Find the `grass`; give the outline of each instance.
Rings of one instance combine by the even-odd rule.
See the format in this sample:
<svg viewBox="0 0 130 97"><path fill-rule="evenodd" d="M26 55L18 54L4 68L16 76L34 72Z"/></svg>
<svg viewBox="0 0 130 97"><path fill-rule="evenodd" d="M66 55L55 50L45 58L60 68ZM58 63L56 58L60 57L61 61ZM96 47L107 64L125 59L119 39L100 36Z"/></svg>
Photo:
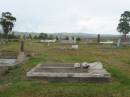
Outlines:
<svg viewBox="0 0 130 97"><path fill-rule="evenodd" d="M127 46L122 48L116 48L112 45L108 46L108 48L104 45L100 45L92 44L94 45L87 44L89 45L80 44L79 48L80 49L76 51L74 50L60 50L59 48L60 44L56 43L57 44L53 44L49 47L45 44L37 43L28 41L25 45L25 52L28 53L32 54L33 56L30 60L25 63L20 65L16 68L12 70L6 75L1 77L0 80L0 97L130 97L130 59L130 47ZM55 82L50 82L39 80L33 80L31 81L27 80L26 76L25 76L27 71L34 67L39 63L41 62L46 63L62 63L82 62L85 61L90 62L97 61L101 61L104 65L104 66L112 75L112 79L110 83L75 83ZM15 53L16 56L18 53L19 44L17 43L9 43L5 45L0 45L0 51L1 53L9 51L11 51Z"/></svg>

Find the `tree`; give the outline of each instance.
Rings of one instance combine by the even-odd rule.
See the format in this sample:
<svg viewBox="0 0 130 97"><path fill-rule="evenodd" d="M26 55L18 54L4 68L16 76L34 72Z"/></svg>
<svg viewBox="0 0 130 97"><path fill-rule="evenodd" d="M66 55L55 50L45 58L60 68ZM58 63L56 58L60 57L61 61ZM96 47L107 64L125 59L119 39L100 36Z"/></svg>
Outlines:
<svg viewBox="0 0 130 97"><path fill-rule="evenodd" d="M58 36L56 36L56 40L59 40Z"/></svg>
<svg viewBox="0 0 130 97"><path fill-rule="evenodd" d="M28 37L28 38L32 40L33 38L33 37L30 33Z"/></svg>
<svg viewBox="0 0 130 97"><path fill-rule="evenodd" d="M0 19L0 24L2 27L4 34L4 38L8 40L8 35L12 30L14 26L15 21L16 23L16 18L9 12L4 12L3 11L2 16Z"/></svg>
<svg viewBox="0 0 130 97"><path fill-rule="evenodd" d="M81 40L79 36L78 38L75 39L78 41L80 41Z"/></svg>
<svg viewBox="0 0 130 97"><path fill-rule="evenodd" d="M49 35L48 38L48 39L52 40L50 39L54 39L53 35Z"/></svg>
<svg viewBox="0 0 130 97"><path fill-rule="evenodd" d="M69 40L69 36L67 36L66 35L65 40Z"/></svg>
<svg viewBox="0 0 130 97"><path fill-rule="evenodd" d="M128 11L126 11L122 14L121 15L120 21L117 28L117 29L119 32L123 34L124 38L125 39L126 39L126 35L129 34L130 30L130 23L129 25L130 21L130 12Z"/></svg>
<svg viewBox="0 0 130 97"><path fill-rule="evenodd" d="M38 36L36 35L35 34L34 39L38 39Z"/></svg>
<svg viewBox="0 0 130 97"><path fill-rule="evenodd" d="M39 35L39 39L47 39L48 37L49 36L45 33L40 33Z"/></svg>

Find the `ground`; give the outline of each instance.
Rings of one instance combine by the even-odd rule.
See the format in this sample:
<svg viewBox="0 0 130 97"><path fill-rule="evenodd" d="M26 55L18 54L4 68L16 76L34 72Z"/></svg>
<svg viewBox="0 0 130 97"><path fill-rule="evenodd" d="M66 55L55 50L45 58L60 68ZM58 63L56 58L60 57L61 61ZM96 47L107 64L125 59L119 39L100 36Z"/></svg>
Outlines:
<svg viewBox="0 0 130 97"><path fill-rule="evenodd" d="M21 64L12 70L6 75L0 78L0 97L130 97L130 47L126 46L122 48L116 48L115 45L108 45L86 44L80 44L79 46L79 50L60 50L59 47L60 44L56 43L49 46L48 48L47 44L35 42L26 41L25 46L25 52L32 55L33 57L25 63ZM31 81L26 78L26 72L30 70L31 68L36 66L37 64L41 62L46 63L67 63L80 62L84 62L82 61L92 62L97 61L101 61L104 65L105 68L111 73L112 77L111 82L107 83L76 83L54 82L50 82L39 80L31 80ZM11 56L17 55L19 46L18 42L13 42L4 45L0 45L0 52L5 54L3 55L7 56L6 52L14 52L14 54L10 53L13 55Z"/></svg>

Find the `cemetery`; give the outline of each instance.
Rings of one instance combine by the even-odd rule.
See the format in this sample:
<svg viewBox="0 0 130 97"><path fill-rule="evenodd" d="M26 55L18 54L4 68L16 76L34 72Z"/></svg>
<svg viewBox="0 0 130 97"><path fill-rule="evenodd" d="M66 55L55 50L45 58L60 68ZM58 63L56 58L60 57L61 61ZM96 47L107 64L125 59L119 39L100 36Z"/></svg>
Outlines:
<svg viewBox="0 0 130 97"><path fill-rule="evenodd" d="M99 32L93 35L84 33L74 34L67 33L67 35L62 32L58 34L53 34L53 35L41 32L39 35L37 31L35 37L31 37L33 32L27 32L13 31L16 20L12 13L8 12L1 12L0 24L1 28L0 37L0 97L129 97L130 93L130 34L129 36L130 28L130 11L125 11L121 16L119 23L116 30L122 34L116 35L109 35L97 34ZM71 28L72 30L77 27L74 31L78 30L79 31L95 31L91 29L86 29L89 25L86 28L86 22L79 22L79 27L76 26ZM75 23L75 18L71 22ZM47 23L52 26L53 23ZM30 25L29 28L35 27ZM55 25L53 29L56 29L56 25ZM40 25L37 29L41 29ZM39 25L37 22L35 26ZM97 25L99 23L93 23ZM67 38L61 38L65 36ZM46 27L50 29L47 25ZM63 29L59 29L58 31ZM105 27L105 26L99 28Z"/></svg>
<svg viewBox="0 0 130 97"><path fill-rule="evenodd" d="M65 51L67 50L51 49L49 48L56 48L60 46L62 44L58 43L54 44L49 46L49 47L44 44L39 43L31 41L25 41L25 48L24 50L25 54L29 52L30 53L35 53L35 56L31 58L24 63L19 63L22 65L17 65L17 68L13 69L12 70L8 72L8 68L3 67L2 66L0 71L2 76L0 76L0 81L1 81L5 82L0 84L4 84L11 83L14 85L9 85L10 88L0 93L1 95L5 95L6 91L8 93L6 95L10 95L10 91L18 91L11 94L14 95L12 96L17 95L21 97L20 92L21 94L21 90L25 95L29 91L33 91L33 93L30 93L37 96L37 93L41 92L43 96L47 95L42 91L48 92L47 93L51 96L56 95L54 91L59 91L58 92L62 91L60 94L66 95L64 91L72 93L74 91L79 91L81 92L77 95L80 96L82 92L86 94L84 95L92 95L91 93L89 94L85 92L83 92L83 89L88 90L92 90L93 92L97 92L100 90L101 93L109 93L105 91L107 90L106 89L112 94L116 94L115 91L119 93L121 96L124 89L127 96L130 92L126 89L129 88L129 61L130 47L126 45L126 46L121 47L113 49L114 48L105 49L108 51L104 53L101 49L105 47L106 47L106 45L94 44L80 44L79 42L80 49L76 51L71 50ZM6 49L6 51L11 49L14 52L19 52L20 46L19 48L20 43L19 42L15 42L13 43L9 43L5 45L1 45L1 50ZM81 64L86 61L90 67L84 68L80 67L79 63ZM94 68L95 69L91 68L91 65L95 64L95 62L99 64L99 68L98 69ZM16 58L15 60L8 62L7 60L6 63L12 64L10 63L16 62ZM49 94L51 92L47 90L49 89L54 89L55 86L55 90L52 90L52 94ZM119 87L119 89L114 90L116 89L114 88ZM114 46L114 44L107 44L110 45ZM22 91L20 88L17 87L22 87ZM6 86L0 86L3 88ZM31 90L26 90L28 88ZM67 90L69 88L71 91ZM32 50L32 46L33 44L33 48ZM62 88L62 90L58 89ZM123 86L124 88L120 87ZM37 89L37 91L34 90ZM38 64L41 63L40 65ZM93 82L95 83L90 83Z"/></svg>

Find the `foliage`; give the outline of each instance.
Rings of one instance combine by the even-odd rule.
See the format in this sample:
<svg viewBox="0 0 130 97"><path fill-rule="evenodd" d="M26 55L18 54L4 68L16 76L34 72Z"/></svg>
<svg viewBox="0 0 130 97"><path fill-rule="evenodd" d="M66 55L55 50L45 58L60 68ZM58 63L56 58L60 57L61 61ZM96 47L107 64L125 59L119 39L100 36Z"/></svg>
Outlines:
<svg viewBox="0 0 130 97"><path fill-rule="evenodd" d="M52 36L54 35L48 35L47 39L51 39L50 40L55 38Z"/></svg>
<svg viewBox="0 0 130 97"><path fill-rule="evenodd" d="M82 39L79 37L75 39L78 41L80 41Z"/></svg>
<svg viewBox="0 0 130 97"><path fill-rule="evenodd" d="M49 36L45 33L40 33L39 35L39 39L47 39L48 37Z"/></svg>
<svg viewBox="0 0 130 97"><path fill-rule="evenodd" d="M67 36L66 35L65 40L69 40L69 36Z"/></svg>
<svg viewBox="0 0 130 97"><path fill-rule="evenodd" d="M2 16L0 19L0 24L2 27L4 34L4 38L8 38L8 33L11 32L14 26L14 21L15 23L16 19L10 12L4 12L3 11Z"/></svg>
<svg viewBox="0 0 130 97"><path fill-rule="evenodd" d="M127 35L130 31L130 23L129 25L130 19L130 12L128 11L126 11L122 14L121 15L120 21L117 28L117 30L125 36L126 39L126 33Z"/></svg>

